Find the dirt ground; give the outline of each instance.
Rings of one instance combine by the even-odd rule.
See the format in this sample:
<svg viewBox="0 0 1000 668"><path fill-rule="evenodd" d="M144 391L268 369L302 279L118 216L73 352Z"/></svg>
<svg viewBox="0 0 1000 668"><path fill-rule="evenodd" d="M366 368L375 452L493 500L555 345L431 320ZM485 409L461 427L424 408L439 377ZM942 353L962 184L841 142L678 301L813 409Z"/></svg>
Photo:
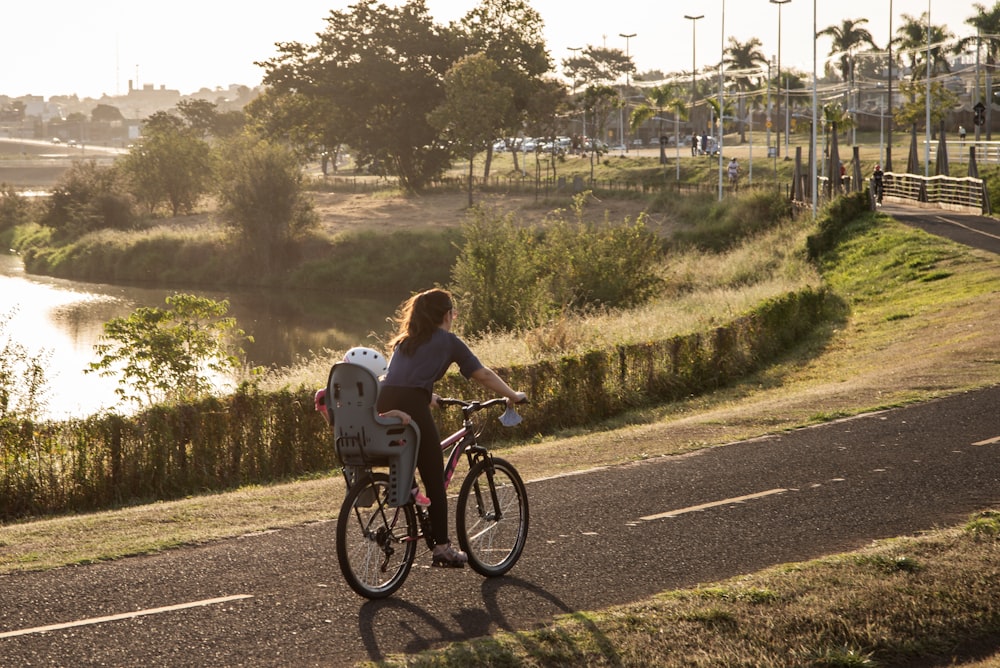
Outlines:
<svg viewBox="0 0 1000 668"><path fill-rule="evenodd" d="M464 192L430 192L425 194L406 196L397 194L363 193L318 193L314 195L314 204L324 231L330 234L361 229L384 232L399 229L460 227L468 215L468 194ZM528 224L543 221L554 209L570 207L569 197L536 198L533 194L499 195L474 193L473 204L504 212L515 212L516 220ZM603 220L606 213L611 221L621 221L627 217L632 220L645 211L646 202L627 199L604 200L591 196L584 207L584 218L593 221ZM648 224L656 228L666 224L667 218L663 213L648 214Z"/></svg>

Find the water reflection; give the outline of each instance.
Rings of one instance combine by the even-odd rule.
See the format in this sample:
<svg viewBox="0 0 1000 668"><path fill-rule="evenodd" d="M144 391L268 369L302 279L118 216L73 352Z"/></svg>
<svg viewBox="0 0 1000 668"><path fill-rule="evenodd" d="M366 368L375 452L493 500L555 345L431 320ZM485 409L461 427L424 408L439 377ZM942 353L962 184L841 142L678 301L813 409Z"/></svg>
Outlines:
<svg viewBox="0 0 1000 668"><path fill-rule="evenodd" d="M164 307L164 299L177 290L93 284L25 274L19 257L0 253L0 313L15 313L9 325L9 334L33 354L43 350L50 355L48 379L49 414L53 417L88 415L116 404L115 380L82 373L87 364L96 360L92 347L101 337L103 324L112 318L126 316L140 306ZM372 343L372 332L384 339L390 325L385 321L406 294L356 298L334 296L315 291L253 290L219 292L183 289L216 300L229 299L230 314L255 342L245 345L250 364L265 366L287 366L303 355L326 348L337 350Z"/></svg>

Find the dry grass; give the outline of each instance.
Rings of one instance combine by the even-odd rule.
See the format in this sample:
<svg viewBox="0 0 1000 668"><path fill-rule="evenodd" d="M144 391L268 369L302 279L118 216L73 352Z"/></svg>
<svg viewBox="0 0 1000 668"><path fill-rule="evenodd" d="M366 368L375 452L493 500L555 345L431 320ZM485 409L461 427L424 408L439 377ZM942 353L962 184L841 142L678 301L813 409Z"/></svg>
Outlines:
<svg viewBox="0 0 1000 668"><path fill-rule="evenodd" d="M974 519L962 528L938 531L921 537L887 540L855 552L805 563L780 566L717 584L664 593L641 602L594 613L574 613L539 631L502 634L420 655L391 657L378 666L441 667L476 666L565 666L756 667L915 665L913 661L936 654L944 658L956 653L955 638L976 638L995 629L1000 610L1000 542L1000 513L990 513Z"/></svg>

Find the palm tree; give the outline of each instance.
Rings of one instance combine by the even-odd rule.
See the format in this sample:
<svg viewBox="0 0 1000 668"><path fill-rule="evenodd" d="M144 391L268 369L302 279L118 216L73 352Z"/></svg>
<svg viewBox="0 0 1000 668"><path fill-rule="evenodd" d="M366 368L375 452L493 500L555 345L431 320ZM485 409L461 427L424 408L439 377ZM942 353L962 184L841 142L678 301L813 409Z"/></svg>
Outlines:
<svg viewBox="0 0 1000 668"><path fill-rule="evenodd" d="M897 30L897 36L892 42L899 47L900 51L906 53L910 66L912 79L926 78L928 74L945 73L952 71L946 56L945 42L954 39L954 34L944 26L930 25L930 37L928 41L928 15L925 11L918 19L906 14L902 14L903 24ZM927 45L929 40L931 44L930 53L930 69L927 62Z"/></svg>
<svg viewBox="0 0 1000 668"><path fill-rule="evenodd" d="M651 119L658 119L658 136L663 136L662 124L664 120L662 116L664 110L669 108L674 111L675 119L686 118L686 99L685 92L678 84L665 84L643 90L645 98L640 104L633 108L630 117L630 128L633 133L644 123ZM665 148L661 143L660 148L660 164L666 163ZM676 122L675 125L675 140L679 140L676 136Z"/></svg>
<svg viewBox="0 0 1000 668"><path fill-rule="evenodd" d="M766 70L768 59L760 49L762 43L759 38L754 37L742 44L733 37L729 37L729 45L726 49L723 64L734 71L734 80L740 93L740 116L739 123L741 143L746 143L745 134L743 105L743 96L745 92L759 86L762 72Z"/></svg>
<svg viewBox="0 0 1000 668"><path fill-rule="evenodd" d="M829 55L834 56L839 55L839 67L842 80L848 83L852 78L854 53L858 47L866 45L876 50L878 49L870 32L861 26L869 21L865 18L859 19L844 19L840 26L832 25L820 31L817 36L827 35L833 38Z"/></svg>
<svg viewBox="0 0 1000 668"><path fill-rule="evenodd" d="M970 48L980 48L982 41L979 35L988 35L995 36L985 40L986 51L985 86L984 90L992 91L992 72L1000 57L1000 40L995 39L996 35L1000 34L1000 1L990 9L979 3L972 3L977 13L965 20L966 24L976 27L977 35L961 39L957 44L955 51L960 53ZM986 122L987 140L991 140L991 116L992 104L986 104ZM985 98L989 96L987 91ZM980 101L976 99L973 103Z"/></svg>

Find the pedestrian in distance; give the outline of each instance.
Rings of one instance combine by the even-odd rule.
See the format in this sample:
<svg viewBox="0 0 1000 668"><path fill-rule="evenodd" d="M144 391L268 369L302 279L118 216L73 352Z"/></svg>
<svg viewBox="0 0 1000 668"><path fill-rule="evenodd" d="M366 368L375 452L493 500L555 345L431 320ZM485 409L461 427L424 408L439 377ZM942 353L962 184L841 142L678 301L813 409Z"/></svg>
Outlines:
<svg viewBox="0 0 1000 668"><path fill-rule="evenodd" d="M736 157L733 157L728 165L728 173L730 185L734 191L738 189L738 181L740 168Z"/></svg>
<svg viewBox="0 0 1000 668"><path fill-rule="evenodd" d="M881 205L883 197L883 184L884 174L879 164L876 164L873 172L872 179L873 186L877 205Z"/></svg>

